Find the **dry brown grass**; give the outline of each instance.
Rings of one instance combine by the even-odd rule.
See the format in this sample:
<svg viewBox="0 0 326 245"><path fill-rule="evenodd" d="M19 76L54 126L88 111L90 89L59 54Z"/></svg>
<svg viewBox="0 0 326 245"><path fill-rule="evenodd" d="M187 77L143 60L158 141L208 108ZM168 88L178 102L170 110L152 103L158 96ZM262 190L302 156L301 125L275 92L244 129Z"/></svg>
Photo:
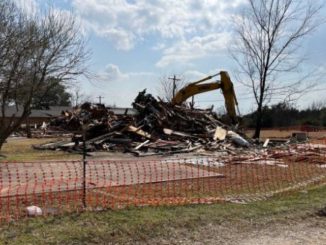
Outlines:
<svg viewBox="0 0 326 245"><path fill-rule="evenodd" d="M261 133L261 137L262 139L271 138L287 138L291 137L292 133L297 132L299 131L297 130L285 130L271 129L269 130L262 130ZM318 132L307 132L308 137L312 139L321 139L326 138L326 131L320 131ZM247 129L246 134L251 137L254 133L254 130L248 130Z"/></svg>
<svg viewBox="0 0 326 245"><path fill-rule="evenodd" d="M44 151L34 150L32 147L33 144L40 144L48 142L56 141L58 138L46 139L38 139L32 138L34 139L20 138L9 138L2 148L0 152L0 162L7 161L21 161L44 160L65 160L80 159L81 157L80 155L59 151L48 151L50 150Z"/></svg>
<svg viewBox="0 0 326 245"><path fill-rule="evenodd" d="M259 201L246 204L226 204L171 206L165 206L136 208L132 207L122 210L106 210L98 212L87 212L76 214L70 214L40 218L31 218L18 222L14 222L0 226L0 244L136 244L244 244L241 235L258 238L264 228L268 228L267 232L274 235L275 231L285 234L296 224L306 224L294 236L289 238L295 238L311 227L319 227L325 231L326 221L312 215L326 204L325 186L308 190L304 192L296 192L286 196L277 196L267 201ZM268 243L258 242L245 244L284 244L270 239ZM312 235L320 239L325 236L325 232ZM297 243L288 242L287 244L318 244L301 242Z"/></svg>

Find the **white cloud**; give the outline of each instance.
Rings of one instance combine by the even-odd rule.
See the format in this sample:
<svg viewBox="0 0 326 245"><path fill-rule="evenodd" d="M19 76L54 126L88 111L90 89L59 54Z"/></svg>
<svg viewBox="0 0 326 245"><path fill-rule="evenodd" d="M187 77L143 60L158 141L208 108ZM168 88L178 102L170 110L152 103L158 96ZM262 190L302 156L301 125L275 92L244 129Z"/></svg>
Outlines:
<svg viewBox="0 0 326 245"><path fill-rule="evenodd" d="M123 74L118 66L113 64L108 64L103 71L99 72L98 76L100 80L100 81L109 82L120 81L118 80L128 79L128 74Z"/></svg>
<svg viewBox="0 0 326 245"><path fill-rule="evenodd" d="M132 34L128 34L125 30L121 29L117 29L113 28L102 33L102 35L114 43L115 43L116 48L119 50L129 50L133 48L134 46L134 37Z"/></svg>
<svg viewBox="0 0 326 245"><path fill-rule="evenodd" d="M185 77L186 81L188 81L192 82L198 79L204 78L205 77L209 75L203 73L196 70L188 70L184 72L183 75Z"/></svg>
<svg viewBox="0 0 326 245"><path fill-rule="evenodd" d="M169 65L172 63L186 63L191 61L195 59L201 58L212 55L216 55L221 52L225 50L229 43L231 39L230 34L226 32L222 32L224 33L211 34L201 37L197 36L188 41L183 40L174 44L173 46L168 48L163 51L163 56L156 64L157 67L164 67Z"/></svg>
<svg viewBox="0 0 326 245"><path fill-rule="evenodd" d="M135 47L135 45L151 35L156 35L160 40L160 45L154 44L154 48L165 44L161 40L185 41L195 37L203 38L210 33L224 33L228 26L228 22L233 9L237 7L245 1L243 0L185 0L181 1L169 0L158 0L154 1L140 0L131 1L125 0L73 0L72 5L83 20L88 29L94 32L99 36L106 37L117 49L124 50L129 50Z"/></svg>
<svg viewBox="0 0 326 245"><path fill-rule="evenodd" d="M129 72L125 73L120 70L119 66L118 66L114 64L107 64L103 70L98 73L97 77L99 77L100 81L104 81L105 83L122 82L122 83L125 81L136 82L142 78L146 77L147 78L152 78L156 75L155 74L150 72Z"/></svg>
<svg viewBox="0 0 326 245"><path fill-rule="evenodd" d="M149 93L155 93L155 89L158 81L159 81L158 76L152 73L148 72L130 72L126 73L122 72L118 65L112 64L108 64L102 71L98 72L97 76L99 81L96 84L96 86L88 84L83 84L83 89L86 94L91 94L94 98L100 95L104 97L105 103L110 104L115 104L121 106L130 107L133 101L139 92L146 88Z"/></svg>

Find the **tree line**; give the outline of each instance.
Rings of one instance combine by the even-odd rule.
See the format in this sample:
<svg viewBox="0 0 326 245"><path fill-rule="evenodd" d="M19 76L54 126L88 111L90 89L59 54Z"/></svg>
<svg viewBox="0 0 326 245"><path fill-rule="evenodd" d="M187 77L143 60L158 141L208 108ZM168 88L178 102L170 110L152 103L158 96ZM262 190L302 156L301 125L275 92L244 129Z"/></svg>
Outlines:
<svg viewBox="0 0 326 245"><path fill-rule="evenodd" d="M305 109L298 109L291 105L287 103L280 103L270 106L263 106L262 128L268 128L287 127L303 125L307 126L322 127L326 127L326 105L314 103L309 107ZM248 114L243 117L243 123L245 127L254 128L257 115L257 111L252 113Z"/></svg>

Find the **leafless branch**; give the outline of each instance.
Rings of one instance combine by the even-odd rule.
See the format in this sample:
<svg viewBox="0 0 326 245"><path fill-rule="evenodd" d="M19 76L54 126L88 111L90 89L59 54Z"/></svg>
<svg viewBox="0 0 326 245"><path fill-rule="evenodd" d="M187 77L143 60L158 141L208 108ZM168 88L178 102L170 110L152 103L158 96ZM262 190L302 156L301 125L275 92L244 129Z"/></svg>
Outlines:
<svg viewBox="0 0 326 245"><path fill-rule="evenodd" d="M305 91L305 81L312 76L309 72L303 76L298 76L298 69L305 62L305 58L298 55L301 47L301 41L315 30L324 21L319 18L320 11L324 5L321 1L281 0L248 0L248 5L235 19L234 23L236 36L234 45L230 49L232 58L237 62L242 75L242 83L251 88L253 94L257 105L257 116L255 137L259 137L263 106L270 101L277 92L285 92L285 98L293 98L293 94L299 94ZM281 81L282 75L290 73L295 74L297 79L291 82Z"/></svg>
<svg viewBox="0 0 326 245"><path fill-rule="evenodd" d="M70 14L66 14L51 9L42 14L27 15L15 5L14 1L9 1L0 2L0 101L1 111L0 122L1 126L0 131L0 148L5 138L20 125L23 120L29 115L31 104L36 93L41 87L45 92L50 77L57 79L62 82L66 82L72 80L79 75L87 74L87 70L86 61L90 58L83 38L79 33L79 27L74 17ZM22 116L18 118L11 116L9 122L6 118L6 107L11 104L15 104L22 112Z"/></svg>
<svg viewBox="0 0 326 245"><path fill-rule="evenodd" d="M185 78L181 75L180 76L176 76L178 80L175 83L175 89L173 86L173 81L169 78L171 78L171 74L170 76L166 75L162 75L160 79L160 83L158 89L158 93L159 97L168 102L169 102L172 100L173 96L173 90L178 91L186 84Z"/></svg>

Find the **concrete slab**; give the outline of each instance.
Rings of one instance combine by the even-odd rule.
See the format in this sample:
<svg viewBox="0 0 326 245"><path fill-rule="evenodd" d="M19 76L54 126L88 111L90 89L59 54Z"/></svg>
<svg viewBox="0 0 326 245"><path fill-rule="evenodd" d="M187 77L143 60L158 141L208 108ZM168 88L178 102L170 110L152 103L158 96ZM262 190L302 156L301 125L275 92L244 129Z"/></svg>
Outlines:
<svg viewBox="0 0 326 245"><path fill-rule="evenodd" d="M112 187L125 186L139 184L146 184L180 180L213 177L223 177L218 173L206 170L201 166L188 165L182 162L174 161L136 161L118 160L116 161L92 161L88 162L86 170L86 178L87 188ZM82 188L83 178L83 173L82 162L78 161L73 161L69 162L46 162L42 163L38 162L22 163L8 163L0 165L0 197L51 192L56 191L70 191Z"/></svg>

